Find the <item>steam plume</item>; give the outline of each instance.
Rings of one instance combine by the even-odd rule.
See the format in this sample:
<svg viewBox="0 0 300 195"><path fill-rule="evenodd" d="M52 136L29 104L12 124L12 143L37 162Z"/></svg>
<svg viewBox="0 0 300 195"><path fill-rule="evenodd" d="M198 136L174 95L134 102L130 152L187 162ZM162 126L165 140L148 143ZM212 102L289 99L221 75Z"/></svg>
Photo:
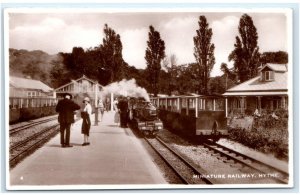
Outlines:
<svg viewBox="0 0 300 195"><path fill-rule="evenodd" d="M150 101L149 95L148 95L147 91L143 88L138 86L135 79L127 80L123 79L122 81L112 83L107 86L105 86L101 92L102 97L108 96L110 93L114 93L116 95L120 95L128 97L137 97L135 98L141 97L145 99L146 101Z"/></svg>

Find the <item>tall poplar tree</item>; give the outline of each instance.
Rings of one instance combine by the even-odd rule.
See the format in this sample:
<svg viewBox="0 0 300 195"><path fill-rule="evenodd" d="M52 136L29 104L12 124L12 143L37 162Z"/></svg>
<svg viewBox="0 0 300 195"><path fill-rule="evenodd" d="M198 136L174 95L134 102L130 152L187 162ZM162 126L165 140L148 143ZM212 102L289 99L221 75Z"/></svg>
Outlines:
<svg viewBox="0 0 300 195"><path fill-rule="evenodd" d="M105 70L109 72L110 74L110 82L115 82L113 81L119 80L123 78L123 74L124 62L122 55L122 44L121 39L119 34L115 34L117 33L105 23L104 30L104 35L103 42L100 46L101 58L102 66L104 66Z"/></svg>
<svg viewBox="0 0 300 195"><path fill-rule="evenodd" d="M196 72L198 83L198 93L204 94L208 94L208 84L210 76L210 73L215 63L214 51L215 47L213 43L211 43L211 39L213 34L211 27L210 29L205 16L200 16L198 21L199 27L198 31L197 29L196 31L197 35L193 38L194 42L194 55L196 59L197 63L197 67Z"/></svg>
<svg viewBox="0 0 300 195"><path fill-rule="evenodd" d="M254 24L252 19L249 15L245 14L241 17L238 28L240 36L236 36L236 42L234 45L234 50L230 54L228 58L229 60L234 62L234 69L237 74L241 83L251 78L255 77L258 73L258 67L260 64L260 57L258 43L257 44L258 38L257 30Z"/></svg>
<svg viewBox="0 0 300 195"><path fill-rule="evenodd" d="M148 38L147 45L148 45L146 49L145 58L147 65L146 72L147 70L148 76L148 80L150 83L151 91L156 97L159 91L159 78L161 67L161 61L164 59L165 55L165 44L163 40L161 39L160 34L159 32L155 30L153 26L148 27L150 30L148 34L149 40Z"/></svg>

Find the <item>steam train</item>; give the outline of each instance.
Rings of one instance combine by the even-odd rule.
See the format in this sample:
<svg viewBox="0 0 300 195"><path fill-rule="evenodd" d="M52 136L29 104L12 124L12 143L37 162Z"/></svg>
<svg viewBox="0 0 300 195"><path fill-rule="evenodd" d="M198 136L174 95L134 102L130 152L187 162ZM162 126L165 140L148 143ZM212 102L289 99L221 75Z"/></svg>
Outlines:
<svg viewBox="0 0 300 195"><path fill-rule="evenodd" d="M228 135L227 124L227 120L225 114L224 107L225 109L224 98L221 96L214 96L194 95L192 96L173 96L155 97L151 98L151 102L159 109L159 117L162 121L164 126L172 132L178 134L191 140L203 141L209 139L216 141L221 138Z"/></svg>
<svg viewBox="0 0 300 195"><path fill-rule="evenodd" d="M158 114L157 110L153 105L152 103L143 99L138 99L132 98L129 102L129 122L134 128L139 130L144 136L156 136L159 131L163 129L163 125L162 121L158 118Z"/></svg>
<svg viewBox="0 0 300 195"><path fill-rule="evenodd" d="M220 96L209 96L195 95L193 96L176 96L154 97L149 101L133 98L129 100L129 123L145 135L154 136L161 130L165 128L169 129L170 131L188 138L200 140L203 139L212 139L215 141L224 136L228 135L227 124L227 120L225 116L224 106L224 98ZM55 106L58 100L53 98L9 98L9 124L32 119L44 116L56 114L55 110Z"/></svg>

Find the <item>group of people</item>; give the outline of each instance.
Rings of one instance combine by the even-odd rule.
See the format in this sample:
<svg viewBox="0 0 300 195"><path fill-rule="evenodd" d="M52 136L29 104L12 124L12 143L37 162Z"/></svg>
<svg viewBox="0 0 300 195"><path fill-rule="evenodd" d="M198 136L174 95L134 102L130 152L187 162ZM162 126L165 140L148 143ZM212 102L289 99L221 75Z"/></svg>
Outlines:
<svg viewBox="0 0 300 195"><path fill-rule="evenodd" d="M60 142L62 147L73 147L70 144L70 130L71 126L75 121L74 116L77 110L81 109L80 105L79 105L72 100L72 94L66 93L63 99L59 101L56 107L56 112L59 112L58 120L60 124ZM90 99L86 96L83 100L83 108L81 112L82 123L81 132L84 136L83 137L83 142L82 146L90 145L89 138L89 134L91 126L92 107L90 103ZM126 128L129 118L129 112L128 99L121 96L113 102L113 107L116 112L115 117L115 123L120 123L120 127ZM97 103L96 107L99 111L100 117L100 122L101 122L106 108L105 104L100 98Z"/></svg>
<svg viewBox="0 0 300 195"><path fill-rule="evenodd" d="M58 112L59 113L58 120L60 124L60 141L61 145L63 148L68 147L73 147L70 143L70 130L71 126L75 121L74 117L75 111L81 109L80 105L79 105L73 101L72 100L72 95L68 93L65 93L63 99L59 101L56 107L56 112ZM83 138L83 142L82 146L90 145L89 139L89 135L91 124L92 107L90 103L90 99L86 96L83 100L83 108L81 112L82 124L81 132L84 136ZM104 105L101 99L98 102L98 106L100 113L100 120L101 122L104 112Z"/></svg>

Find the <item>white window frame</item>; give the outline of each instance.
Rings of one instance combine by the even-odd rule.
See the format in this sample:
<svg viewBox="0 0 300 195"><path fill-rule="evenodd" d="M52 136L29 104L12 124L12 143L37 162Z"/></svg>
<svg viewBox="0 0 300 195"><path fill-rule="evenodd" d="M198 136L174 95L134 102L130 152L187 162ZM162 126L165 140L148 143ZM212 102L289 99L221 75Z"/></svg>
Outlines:
<svg viewBox="0 0 300 195"><path fill-rule="evenodd" d="M272 77L272 71L266 71L264 72L265 80L266 81L271 81L275 79L273 78Z"/></svg>

